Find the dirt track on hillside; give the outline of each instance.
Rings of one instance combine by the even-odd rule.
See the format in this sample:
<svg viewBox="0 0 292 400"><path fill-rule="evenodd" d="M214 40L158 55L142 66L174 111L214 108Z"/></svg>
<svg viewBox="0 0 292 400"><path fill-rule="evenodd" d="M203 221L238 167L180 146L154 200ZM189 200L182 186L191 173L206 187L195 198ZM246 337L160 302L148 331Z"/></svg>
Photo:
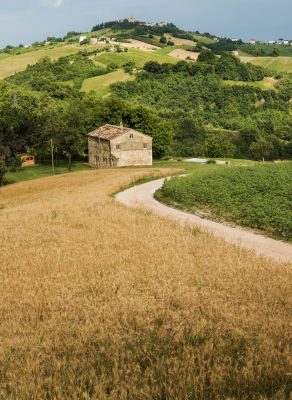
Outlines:
<svg viewBox="0 0 292 400"><path fill-rule="evenodd" d="M145 184L133 187L116 195L116 199L121 203L129 207L146 208L162 216L168 217L182 224L188 224L197 226L200 230L209 232L216 236L223 238L225 240L245 249L254 250L256 254L270 257L277 261L292 262L292 245L256 234L238 227L233 227L220 223L201 218L201 217L168 207L154 199L154 193L163 185L164 179L159 179Z"/></svg>

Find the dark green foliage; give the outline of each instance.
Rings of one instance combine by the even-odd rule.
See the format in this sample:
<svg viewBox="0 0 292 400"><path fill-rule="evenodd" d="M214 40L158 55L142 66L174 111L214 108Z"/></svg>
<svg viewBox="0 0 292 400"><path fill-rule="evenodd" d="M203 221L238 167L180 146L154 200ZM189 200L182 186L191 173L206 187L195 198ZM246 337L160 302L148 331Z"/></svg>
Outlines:
<svg viewBox="0 0 292 400"><path fill-rule="evenodd" d="M181 61L174 65L162 64L155 62L148 62L144 67L145 72L139 75L135 81L117 84L112 87L113 92L119 97L125 100L151 107L160 111L161 116L166 116L172 122L175 134L173 149L173 153L179 156L234 156L244 158L259 158L250 147L259 135L263 136L272 150L267 155L267 159L291 158L292 126L292 118L289 112L290 106L288 101L292 96L290 81L288 77L280 81L277 90L263 90L256 86L248 85L225 85L221 79L229 79L253 82L264 77L264 69L251 65L242 63L236 58L229 54L225 54L220 58L216 59L214 64L201 61L196 63ZM190 117L194 128L186 128L183 133L181 128ZM220 142L223 147L220 151ZM188 121L185 126L190 126Z"/></svg>
<svg viewBox="0 0 292 400"><path fill-rule="evenodd" d="M264 161L266 157L268 157L271 153L273 149L273 144L262 136L258 136L254 142L250 145L250 150L256 159Z"/></svg>
<svg viewBox="0 0 292 400"><path fill-rule="evenodd" d="M197 60L199 62L203 62L211 64L215 64L216 60L216 57L214 53L210 50L202 50Z"/></svg>
<svg viewBox="0 0 292 400"><path fill-rule="evenodd" d="M183 178L175 178L170 181L166 181L162 190L164 196L190 209L208 209L215 215L231 221L255 228L262 229L292 241L292 162L278 165L266 165L254 167L228 168L199 176L194 175Z"/></svg>
<svg viewBox="0 0 292 400"><path fill-rule="evenodd" d="M241 62L238 58L228 53L224 53L216 62L215 71L222 79L227 80L253 81L259 81L264 79L265 75L263 68L249 64L245 64Z"/></svg>
<svg viewBox="0 0 292 400"><path fill-rule="evenodd" d="M230 39L223 38L218 41L219 42L207 44L205 46L207 47L214 52L214 53L219 55L225 53L225 52L229 52L237 50L238 46L238 45L242 43L241 41L235 42Z"/></svg>
<svg viewBox="0 0 292 400"><path fill-rule="evenodd" d="M7 171L7 170L6 166L5 161L0 159L0 188L5 182L5 175Z"/></svg>
<svg viewBox="0 0 292 400"><path fill-rule="evenodd" d="M217 132L215 132L208 134L205 141L204 146L204 153L207 157L218 158L233 158L236 152L236 147L234 143L234 139L230 133L221 131Z"/></svg>
<svg viewBox="0 0 292 400"><path fill-rule="evenodd" d="M10 172L15 172L20 169L22 165L22 161L20 157L16 155L14 156L9 158L7 165Z"/></svg>

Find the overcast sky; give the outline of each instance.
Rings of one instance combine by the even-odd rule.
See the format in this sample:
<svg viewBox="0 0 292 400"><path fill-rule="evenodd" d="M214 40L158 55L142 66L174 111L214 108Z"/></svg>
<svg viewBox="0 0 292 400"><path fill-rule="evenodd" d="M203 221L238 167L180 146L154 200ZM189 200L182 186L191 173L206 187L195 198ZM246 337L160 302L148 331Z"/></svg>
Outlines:
<svg viewBox="0 0 292 400"><path fill-rule="evenodd" d="M0 47L9 44L26 44L38 40L43 40L48 36L62 36L71 30L86 31L90 30L92 26L100 22L134 16L141 20L162 21L173 22L180 27L189 30L198 30L202 32L209 32L220 36L239 37L246 39L257 38L255 39L269 40L281 38L292 39L292 26L291 22L292 10L292 0L182 0L178 1L170 0L23 0L0 0Z"/></svg>

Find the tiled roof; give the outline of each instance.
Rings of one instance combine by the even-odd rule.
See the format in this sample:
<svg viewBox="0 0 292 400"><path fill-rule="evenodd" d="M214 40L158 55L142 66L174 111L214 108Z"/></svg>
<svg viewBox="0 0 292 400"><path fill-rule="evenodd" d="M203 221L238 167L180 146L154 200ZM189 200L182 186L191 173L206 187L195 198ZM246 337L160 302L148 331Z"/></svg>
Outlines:
<svg viewBox="0 0 292 400"><path fill-rule="evenodd" d="M120 126L111 125L107 124L94 131L89 133L88 136L93 137L99 138L107 140L111 140L126 133L132 132L136 132L133 129Z"/></svg>

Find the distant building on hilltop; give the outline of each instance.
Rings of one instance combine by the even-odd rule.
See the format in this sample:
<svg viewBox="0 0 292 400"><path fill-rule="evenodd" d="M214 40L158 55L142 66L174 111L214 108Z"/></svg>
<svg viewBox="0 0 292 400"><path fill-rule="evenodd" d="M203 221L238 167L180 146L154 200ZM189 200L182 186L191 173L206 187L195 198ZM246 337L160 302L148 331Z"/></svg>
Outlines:
<svg viewBox="0 0 292 400"><path fill-rule="evenodd" d="M79 39L79 41L80 43L87 39L87 36L83 35L81 35Z"/></svg>
<svg viewBox="0 0 292 400"><path fill-rule="evenodd" d="M152 138L149 136L135 130L121 126L110 125L106 125L88 134L88 148L89 164L98 168L115 167L140 166L151 166L153 161L152 152Z"/></svg>
<svg viewBox="0 0 292 400"><path fill-rule="evenodd" d="M127 21L130 23L136 23L137 21L138 20L134 17L131 17L127 18Z"/></svg>
<svg viewBox="0 0 292 400"><path fill-rule="evenodd" d="M100 43L99 42L97 38L91 38L90 41L91 46L92 45L96 45Z"/></svg>

